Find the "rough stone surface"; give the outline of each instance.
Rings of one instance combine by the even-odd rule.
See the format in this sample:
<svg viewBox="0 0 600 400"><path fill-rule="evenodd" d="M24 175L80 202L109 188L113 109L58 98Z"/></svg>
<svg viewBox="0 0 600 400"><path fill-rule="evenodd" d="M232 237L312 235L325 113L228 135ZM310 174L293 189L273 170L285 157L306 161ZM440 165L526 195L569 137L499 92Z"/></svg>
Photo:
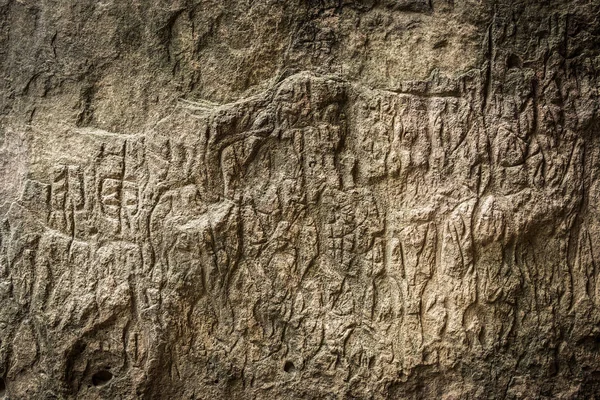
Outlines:
<svg viewBox="0 0 600 400"><path fill-rule="evenodd" d="M7 399L486 399L597 398L600 394L600 129L599 121L600 9L599 1L433 0L135 0L0 0L0 395Z"/></svg>

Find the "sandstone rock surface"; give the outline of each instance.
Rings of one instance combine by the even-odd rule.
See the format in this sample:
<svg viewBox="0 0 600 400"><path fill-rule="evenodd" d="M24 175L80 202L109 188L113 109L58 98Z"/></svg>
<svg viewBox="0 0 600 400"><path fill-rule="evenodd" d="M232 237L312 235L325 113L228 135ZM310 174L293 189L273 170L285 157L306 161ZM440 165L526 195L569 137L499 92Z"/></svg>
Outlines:
<svg viewBox="0 0 600 400"><path fill-rule="evenodd" d="M583 0L518 1L514 0L134 0L0 0L0 395L7 399L579 399L600 397L600 121L599 116L600 2Z"/></svg>

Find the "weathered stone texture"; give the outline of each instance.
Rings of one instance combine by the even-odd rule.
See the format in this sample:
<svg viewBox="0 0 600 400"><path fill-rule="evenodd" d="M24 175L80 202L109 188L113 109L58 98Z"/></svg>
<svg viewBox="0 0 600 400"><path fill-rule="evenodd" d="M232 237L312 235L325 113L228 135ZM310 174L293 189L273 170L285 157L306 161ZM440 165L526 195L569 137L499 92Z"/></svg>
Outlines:
<svg viewBox="0 0 600 400"><path fill-rule="evenodd" d="M306 399L482 399L595 398L600 396L600 128L599 117L600 5L597 1L425 0L230 0L137 0L0 0L0 394L7 399L225 399L301 398Z"/></svg>

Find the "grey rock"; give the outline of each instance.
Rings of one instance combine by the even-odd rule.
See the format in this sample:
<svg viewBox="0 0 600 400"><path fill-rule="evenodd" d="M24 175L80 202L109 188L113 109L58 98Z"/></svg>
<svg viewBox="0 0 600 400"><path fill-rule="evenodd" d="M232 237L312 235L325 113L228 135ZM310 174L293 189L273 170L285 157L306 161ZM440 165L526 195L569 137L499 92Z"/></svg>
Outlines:
<svg viewBox="0 0 600 400"><path fill-rule="evenodd" d="M600 396L600 151L599 123L600 3L592 1L432 0L309 1L113 0L3 0L0 4L0 396L6 399L252 399L275 398L328 399L482 399L595 398Z"/></svg>

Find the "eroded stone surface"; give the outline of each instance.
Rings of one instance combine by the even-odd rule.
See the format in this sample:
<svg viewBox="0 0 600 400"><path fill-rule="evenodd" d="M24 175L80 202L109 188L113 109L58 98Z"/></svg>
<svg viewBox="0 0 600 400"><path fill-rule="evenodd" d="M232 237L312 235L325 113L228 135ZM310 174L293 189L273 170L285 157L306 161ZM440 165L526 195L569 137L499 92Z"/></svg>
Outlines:
<svg viewBox="0 0 600 400"><path fill-rule="evenodd" d="M2 53L0 170L4 178L0 187L0 365L6 398L198 398L589 398L600 393L600 285L597 281L599 217L598 69L600 65L600 6L586 1L557 1L540 4L504 1L367 1L96 2L6 1L1 5Z"/></svg>

